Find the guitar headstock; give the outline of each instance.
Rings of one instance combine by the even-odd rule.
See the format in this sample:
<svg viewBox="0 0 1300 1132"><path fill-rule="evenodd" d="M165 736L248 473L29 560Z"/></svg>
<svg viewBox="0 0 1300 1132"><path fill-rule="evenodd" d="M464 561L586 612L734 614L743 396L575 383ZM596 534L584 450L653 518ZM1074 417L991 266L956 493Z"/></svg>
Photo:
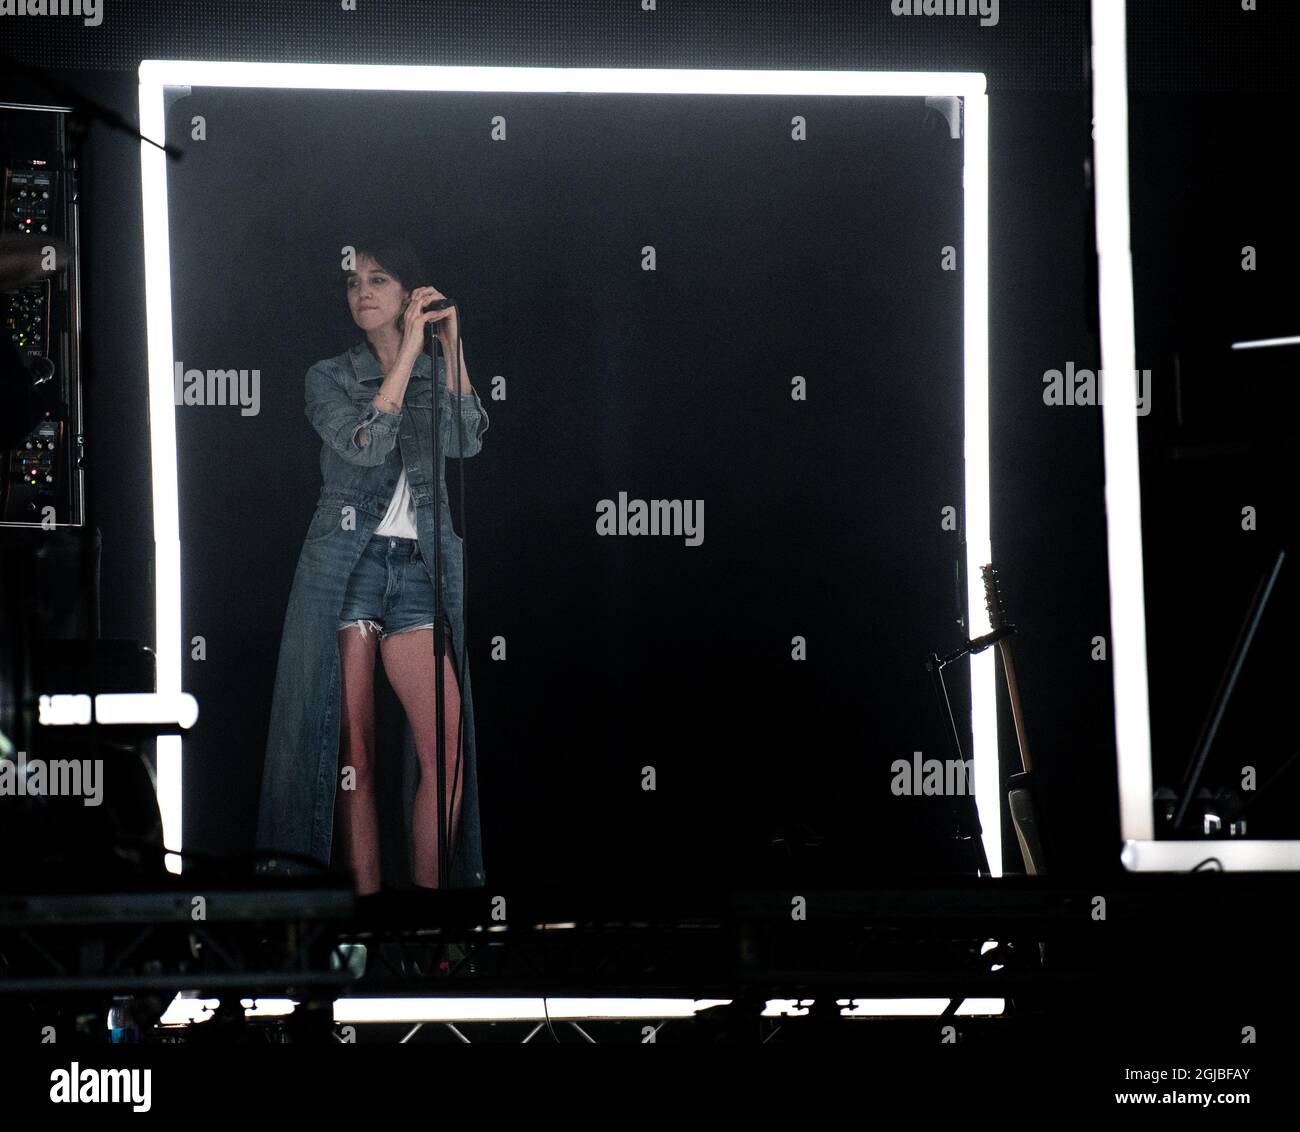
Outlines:
<svg viewBox="0 0 1300 1132"><path fill-rule="evenodd" d="M984 587L986 609L989 617L991 628L995 630L1002 628L1006 619L1006 611L1002 601L997 568L990 562L980 568Z"/></svg>

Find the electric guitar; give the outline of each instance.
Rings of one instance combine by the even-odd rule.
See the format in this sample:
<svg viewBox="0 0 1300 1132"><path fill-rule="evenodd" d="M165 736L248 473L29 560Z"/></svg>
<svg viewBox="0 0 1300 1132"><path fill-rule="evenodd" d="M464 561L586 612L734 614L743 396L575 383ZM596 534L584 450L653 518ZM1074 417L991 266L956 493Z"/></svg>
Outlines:
<svg viewBox="0 0 1300 1132"><path fill-rule="evenodd" d="M1036 875L1046 872L1035 801L1031 759L1021 703L1010 646L1015 626L1007 621L996 568L990 563L981 568L987 609L992 629L1008 629L1008 635L1001 638L997 643L1007 684L1020 758L1021 772L1010 776L1008 783L1008 798L1010 811L1027 874Z"/></svg>

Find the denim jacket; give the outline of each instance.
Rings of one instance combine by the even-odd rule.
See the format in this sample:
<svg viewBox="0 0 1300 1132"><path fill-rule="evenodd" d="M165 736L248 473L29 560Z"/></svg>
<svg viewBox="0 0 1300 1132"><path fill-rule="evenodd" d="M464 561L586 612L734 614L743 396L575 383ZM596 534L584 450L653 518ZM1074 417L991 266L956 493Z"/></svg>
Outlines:
<svg viewBox="0 0 1300 1132"><path fill-rule="evenodd" d="M445 458L470 457L480 452L489 417L476 392L459 398L447 390L445 359L438 357L441 465L434 475L432 433L434 384L428 355L417 358L400 413L383 412L371 403L385 375L364 338L345 354L311 365L306 377L306 415L321 438L322 488L298 560L281 636L258 812L257 848L266 854L257 869L268 875L302 875L312 866L273 854L288 852L329 865L336 789L339 779L340 664L335 631L351 571L386 511L404 466L415 507L418 539L426 569L441 573L444 609L451 627L450 655L460 675L463 748L460 826L452 851L449 886L472 887L486 883L482 859L473 702L465 638L462 540L452 526L445 474ZM412 804L420 771L409 723L403 722L402 792L408 846ZM441 495L441 524L434 539L434 487Z"/></svg>

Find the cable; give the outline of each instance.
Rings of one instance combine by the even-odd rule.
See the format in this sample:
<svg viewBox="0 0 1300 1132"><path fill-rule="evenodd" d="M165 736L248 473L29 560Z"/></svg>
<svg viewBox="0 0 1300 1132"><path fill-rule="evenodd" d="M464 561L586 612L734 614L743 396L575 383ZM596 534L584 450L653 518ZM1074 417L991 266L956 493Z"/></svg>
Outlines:
<svg viewBox="0 0 1300 1132"><path fill-rule="evenodd" d="M456 767L450 794L451 808L454 812L456 793L463 761L465 705L464 688L464 671L468 652L467 641L468 636L466 608L468 603L466 538L462 533L462 589L461 594L462 640L457 661L457 682L460 705L456 746ZM449 402L451 401L451 372L453 363L456 375L456 411L458 442L459 486L462 531L465 527L464 424L459 401L462 389L460 359L463 342L458 305L453 300L451 307L456 313L457 330L455 356L446 367L447 371ZM457 847L449 835L448 842L446 873L449 883L456 856ZM464 834L464 807L462 804L461 821L461 833ZM433 368L433 379L437 386L436 357ZM436 413L433 427L437 428ZM435 482L435 491L441 486ZM440 538L441 530L435 534ZM444 819L440 813L439 822ZM442 462L445 468L445 457Z"/></svg>

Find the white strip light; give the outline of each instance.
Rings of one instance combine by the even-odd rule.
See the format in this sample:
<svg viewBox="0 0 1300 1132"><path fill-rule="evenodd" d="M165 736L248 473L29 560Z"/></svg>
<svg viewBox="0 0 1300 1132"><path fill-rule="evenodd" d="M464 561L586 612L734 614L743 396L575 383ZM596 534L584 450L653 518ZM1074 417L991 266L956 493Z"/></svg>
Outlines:
<svg viewBox="0 0 1300 1132"><path fill-rule="evenodd" d="M1128 136L1125 4L1107 0L1092 3L1095 182L1101 352L1106 393L1103 399L1104 447L1115 723L1122 838L1151 841L1154 830L1138 450L1135 336L1128 180Z"/></svg>
<svg viewBox="0 0 1300 1132"><path fill-rule="evenodd" d="M1230 348L1238 350L1300 345L1300 336L1267 339L1251 340L1233 343Z"/></svg>
<svg viewBox="0 0 1300 1132"><path fill-rule="evenodd" d="M94 721L103 724L175 724L188 730L197 721L197 701L189 694L164 695L157 693L101 693L94 697ZM87 725L91 724L91 697L87 694L53 694L40 696L38 718L40 725Z"/></svg>
<svg viewBox="0 0 1300 1132"><path fill-rule="evenodd" d="M141 162L146 284L146 315L154 534L155 636L156 691L165 695L181 695L181 575L174 393L162 376L174 366L166 157L160 148L141 142ZM179 849L183 846L181 768L181 738L177 735L156 737L158 801L163 825L163 844ZM146 88L140 85L140 129L142 136L162 142L165 137L165 109L162 86ZM180 873L180 856L170 852L165 859L169 872Z"/></svg>
<svg viewBox="0 0 1300 1132"><path fill-rule="evenodd" d="M972 638L987 634L992 628L985 603L981 567L992 561L989 476L988 291L988 149L989 133L987 96L968 96L964 103L964 436L965 520L968 634ZM988 649L969 658L976 802L986 856L993 876L1002 876L1001 779L997 734L995 649Z"/></svg>
<svg viewBox="0 0 1300 1132"><path fill-rule="evenodd" d="M395 998L342 997L335 1002L334 1017L335 1024L402 1024L487 1021L565 1021L634 1019L659 1020L690 1018L709 1008L731 1005L731 1000L666 999L405 997ZM840 1014L845 1018L897 1017L939 1017L950 1004L947 998L921 999L835 999ZM209 1021L219 1004L219 998L187 998L177 995L160 1018L160 1025L180 1025ZM291 1015L296 1004L292 999L240 999L247 1018ZM804 1017L810 1012L814 999L767 1001L762 1017ZM1005 999L965 999L955 1012L959 1016L998 1016L1005 1012Z"/></svg>
<svg viewBox="0 0 1300 1132"><path fill-rule="evenodd" d="M176 723L180 728L190 729L197 720L198 711L197 702L191 694L177 692L168 694L142 693L121 693L99 694L94 698L97 722L108 724L148 723L155 724Z"/></svg>
<svg viewBox="0 0 1300 1132"><path fill-rule="evenodd" d="M276 89L578 93L948 97L962 98L965 128L965 312L965 518L970 636L988 632L978 568L990 560L988 473L987 349L988 345L988 105L984 75L974 73L562 68L424 67L147 60L139 68L140 123L144 137L165 142L164 91L169 87L226 87ZM180 692L181 675L180 569L166 158L154 145L142 144L142 160L155 539L158 692ZM972 717L977 800L991 872L1001 875L1000 774L997 759L995 673L991 650L971 659ZM180 737L159 737L159 800L167 845L181 847Z"/></svg>
<svg viewBox="0 0 1300 1132"><path fill-rule="evenodd" d="M336 1000L333 1011L336 1023L475 1021L539 1021L613 1019L659 1019L691 1017L703 1009L726 1004L728 1000L581 998L379 998L346 997Z"/></svg>
<svg viewBox="0 0 1300 1132"><path fill-rule="evenodd" d="M945 998L921 998L869 999L835 999L840 1015L847 1018L868 1018L939 1017L949 1007L951 999ZM769 1000L763 1013L763 1017L804 1017L810 1014L815 999ZM1005 1013L1005 1000L994 998L984 999L968 998L963 1000L954 1013L958 1016L995 1016Z"/></svg>
<svg viewBox="0 0 1300 1132"><path fill-rule="evenodd" d="M1120 858L1127 869L1135 871L1190 871L1201 866L1211 871L1300 871L1300 840L1199 839L1188 841L1179 840L1159 841L1126 841ZM1211 861L1217 861L1218 867L1211 865Z"/></svg>
<svg viewBox="0 0 1300 1132"><path fill-rule="evenodd" d="M38 703L38 721L41 726L89 725L92 721L92 698L87 694L56 693L51 695L40 695Z"/></svg>

